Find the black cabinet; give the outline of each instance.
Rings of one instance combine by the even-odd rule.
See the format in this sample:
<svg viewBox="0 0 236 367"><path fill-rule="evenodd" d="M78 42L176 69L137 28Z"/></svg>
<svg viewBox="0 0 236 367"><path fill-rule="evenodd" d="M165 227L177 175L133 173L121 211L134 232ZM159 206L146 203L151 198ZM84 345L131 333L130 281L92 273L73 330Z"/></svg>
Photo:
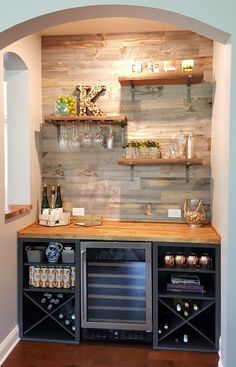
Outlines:
<svg viewBox="0 0 236 367"><path fill-rule="evenodd" d="M79 343L80 338L80 259L79 242L71 240L35 239L19 239L18 244L18 257L19 261L18 265L19 283L19 316L20 338L27 340L43 340ZM67 247L71 248L74 254L72 261L68 257L63 259L61 253L59 259L55 262L49 262L46 256L46 249L51 242L58 242L62 244L63 248ZM65 262L66 258L70 262ZM29 253L26 249L30 249Z"/></svg>
<svg viewBox="0 0 236 367"><path fill-rule="evenodd" d="M78 343L82 340L120 341L153 343L153 349L187 350L192 351L218 351L220 331L220 245L211 244L169 243L106 241L67 240L30 238L18 238L19 317L20 337L26 340L41 340ZM56 263L49 262L45 254L50 242L60 242L64 248L71 247L75 255L71 263L70 258L61 256ZM42 275L46 272L59 274L60 271L71 274L69 284L60 282L61 278L55 277L55 284L50 283L51 278L37 277L38 271ZM26 255L29 247L33 250L32 257ZM32 278L32 270L36 271L36 276Z"/></svg>
<svg viewBox="0 0 236 367"><path fill-rule="evenodd" d="M169 243L153 244L153 347L157 349L165 349L203 351L217 351L218 347L220 332L220 245ZM176 257L182 260L183 264L176 263ZM207 260L207 264L201 264L200 259Z"/></svg>

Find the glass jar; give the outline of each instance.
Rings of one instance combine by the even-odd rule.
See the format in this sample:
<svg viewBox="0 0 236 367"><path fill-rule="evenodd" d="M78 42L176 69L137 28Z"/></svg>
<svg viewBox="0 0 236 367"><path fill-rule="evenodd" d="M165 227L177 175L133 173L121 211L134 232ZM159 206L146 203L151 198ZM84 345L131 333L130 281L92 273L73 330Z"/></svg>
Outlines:
<svg viewBox="0 0 236 367"><path fill-rule="evenodd" d="M186 223L194 227L198 226L196 227L202 226L205 221L206 217L204 209L202 204L202 200L201 200L197 198L191 198L186 200L184 204L184 216Z"/></svg>

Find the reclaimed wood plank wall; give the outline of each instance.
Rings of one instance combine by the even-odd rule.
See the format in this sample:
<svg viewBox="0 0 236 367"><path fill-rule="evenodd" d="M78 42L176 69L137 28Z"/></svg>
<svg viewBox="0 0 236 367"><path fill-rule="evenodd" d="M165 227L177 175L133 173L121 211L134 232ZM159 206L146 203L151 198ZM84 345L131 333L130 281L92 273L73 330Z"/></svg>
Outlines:
<svg viewBox="0 0 236 367"><path fill-rule="evenodd" d="M203 158L203 165L189 167L189 182L186 182L186 170L184 166L135 166L133 180L129 167L118 165L117 161L122 155L119 127L114 127L115 145L113 150L99 149L94 147L77 151L60 151L57 141L57 127L43 123L42 128L42 171L43 183L50 185L61 183L65 210L69 210L73 207L84 207L86 215L102 215L106 218L117 219L175 221L180 219L168 218L168 208L183 208L184 199L197 196L203 200L209 222L211 218L211 170L210 166L212 98L212 41L190 31L169 32L68 36L43 36L42 41L42 67L43 115L53 114L56 98L61 95L73 95L76 85L93 85L100 84L106 86L106 92L96 100L96 104L107 114L124 114L128 117L127 139L157 139L161 144L164 157L168 156L170 144L174 142L183 134L194 133L196 158ZM178 69L181 70L181 59L194 59L196 69L204 71L204 82L191 86L191 107L190 109L186 85L144 86L135 87L135 94L131 93L130 87L121 87L117 77L127 71L133 61L138 61L146 65L148 61L157 61L161 66L164 60L176 60ZM108 129L102 127L102 132L106 137ZM80 133L84 134L84 127L80 126ZM95 133L97 127L93 127L91 132Z"/></svg>

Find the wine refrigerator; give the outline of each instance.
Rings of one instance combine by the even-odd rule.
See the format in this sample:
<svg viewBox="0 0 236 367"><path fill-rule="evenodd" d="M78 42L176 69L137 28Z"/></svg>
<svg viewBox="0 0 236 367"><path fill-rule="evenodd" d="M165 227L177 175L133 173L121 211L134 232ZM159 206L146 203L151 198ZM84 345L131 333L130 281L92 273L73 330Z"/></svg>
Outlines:
<svg viewBox="0 0 236 367"><path fill-rule="evenodd" d="M82 334L88 339L130 339L146 341L146 333L150 334L152 331L152 288L151 265L151 243L145 242L81 241L81 318Z"/></svg>

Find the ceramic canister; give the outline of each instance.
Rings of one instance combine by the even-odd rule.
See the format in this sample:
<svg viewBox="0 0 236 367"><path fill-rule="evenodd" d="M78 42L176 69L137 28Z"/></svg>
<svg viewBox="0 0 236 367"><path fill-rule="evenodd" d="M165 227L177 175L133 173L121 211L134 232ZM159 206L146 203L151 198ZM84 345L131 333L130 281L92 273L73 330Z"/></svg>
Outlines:
<svg viewBox="0 0 236 367"><path fill-rule="evenodd" d="M50 242L46 250L46 255L47 257L49 262L57 262L60 256L60 253L63 247L61 243L57 242Z"/></svg>

